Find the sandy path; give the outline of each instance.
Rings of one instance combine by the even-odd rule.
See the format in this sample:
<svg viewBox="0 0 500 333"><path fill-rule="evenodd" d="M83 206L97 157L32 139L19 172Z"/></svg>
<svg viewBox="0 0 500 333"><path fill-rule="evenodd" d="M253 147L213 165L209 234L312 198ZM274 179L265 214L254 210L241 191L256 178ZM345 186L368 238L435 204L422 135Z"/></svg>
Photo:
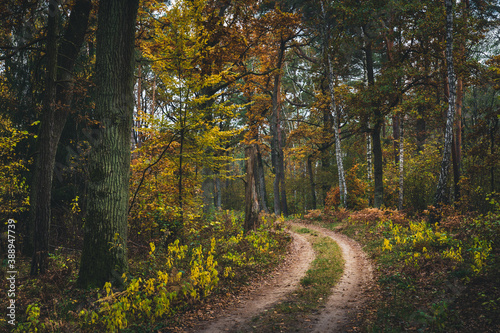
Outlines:
<svg viewBox="0 0 500 333"><path fill-rule="evenodd" d="M332 293L324 307L318 313L308 315L314 327L310 332L342 332L349 321L362 307L373 278L372 266L358 243L348 237L323 228L308 224L302 224L292 223L296 226L305 227L332 238L341 248L345 262L344 272L338 284L333 288ZM287 258L284 266L259 285L254 287L237 305L224 311L215 321L199 323L194 331L207 333L222 332L234 332L242 329L247 321L270 307L277 302L283 299L299 285L299 281L305 274L314 257L314 252L310 244L300 235L292 232L293 240L291 253Z"/></svg>
<svg viewBox="0 0 500 333"><path fill-rule="evenodd" d="M200 323L199 328L196 332L212 333L213 332L228 332L236 330L248 320L268 308L298 287L300 279L304 276L310 264L315 257L314 252L309 242L302 236L292 232L293 241L290 253L286 260L284 267L279 271L275 272L260 285L243 297L242 301L233 308L227 309L215 322L207 323Z"/></svg>

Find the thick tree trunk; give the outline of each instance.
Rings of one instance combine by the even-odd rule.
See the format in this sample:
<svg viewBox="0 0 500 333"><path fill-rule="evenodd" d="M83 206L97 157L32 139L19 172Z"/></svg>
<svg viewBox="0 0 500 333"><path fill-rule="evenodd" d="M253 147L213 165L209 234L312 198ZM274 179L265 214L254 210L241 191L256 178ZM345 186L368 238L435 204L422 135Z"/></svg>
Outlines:
<svg viewBox="0 0 500 333"><path fill-rule="evenodd" d="M257 191L260 209L266 213L270 212L269 211L267 203L267 194L265 184L265 179L264 166L261 153L258 145L256 146L257 152L257 172L256 177L257 187Z"/></svg>
<svg viewBox="0 0 500 333"><path fill-rule="evenodd" d="M246 174L245 195L245 216L244 227L245 231L249 231L256 228L258 225L258 217L260 209L259 202L257 194L256 177L257 167L258 169L256 158L257 150L254 144L253 144L245 148L246 166L247 176Z"/></svg>
<svg viewBox="0 0 500 333"><path fill-rule="evenodd" d="M441 164L441 168L434 202L437 206L447 202L446 191L450 162L450 158L453 140L453 130L455 111L455 99L456 95L454 67L453 62L453 0L445 0L446 14L446 56L448 79L449 91L448 110L447 114L443 150L443 156Z"/></svg>
<svg viewBox="0 0 500 333"><path fill-rule="evenodd" d="M58 48L57 43L57 27L59 23L59 9L56 2L49 2L49 9L47 44L47 76L39 136L37 144L38 148L31 190L30 223L29 238L33 239L32 246L27 246L26 253L32 252L31 274L44 273L47 265L46 259L49 246L49 233L51 217L51 192L57 147L68 116L73 95L73 68L86 32L91 5L90 0L78 0L72 8L69 22L62 41Z"/></svg>
<svg viewBox="0 0 500 333"><path fill-rule="evenodd" d="M85 235L78 282L80 286L92 286L101 287L106 281L122 284L121 276L127 269L127 209L129 194L130 148L130 134L132 127L134 100L133 94L134 74L134 50L135 24L139 0L101 0L99 4L97 33L95 118L100 124L100 139L92 148L89 158L89 173L87 218L85 225Z"/></svg>

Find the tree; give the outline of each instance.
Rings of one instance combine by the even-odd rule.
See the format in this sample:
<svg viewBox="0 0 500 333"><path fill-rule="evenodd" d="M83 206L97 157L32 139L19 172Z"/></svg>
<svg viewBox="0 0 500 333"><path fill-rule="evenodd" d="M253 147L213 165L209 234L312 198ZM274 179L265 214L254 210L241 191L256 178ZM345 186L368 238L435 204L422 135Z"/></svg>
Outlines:
<svg viewBox="0 0 500 333"><path fill-rule="evenodd" d="M93 146L89 158L89 173L87 218L85 224L84 244L78 281L80 286L102 286L106 281L121 282L121 274L127 270L127 215L128 211L131 132L134 103L133 90L135 61L134 54L135 24L139 1L101 0L99 4L97 34L96 67L95 120L99 122L100 134L99 140Z"/></svg>
<svg viewBox="0 0 500 333"><path fill-rule="evenodd" d="M246 165L246 169L247 173L245 187L245 216L244 227L245 231L252 230L258 226L258 221L259 213L261 210L257 194L258 192L258 186L256 174L258 171L257 158L257 144L250 144L245 149Z"/></svg>
<svg viewBox="0 0 500 333"><path fill-rule="evenodd" d="M47 34L47 68L42 115L38 143L38 150L33 177L30 202L30 224L33 229L33 254L31 266L31 274L44 273L47 265L46 259L48 254L49 230L51 219L51 191L57 147L69 113L73 94L73 69L86 33L91 5L91 0L77 0L72 9L70 19L61 43L58 48L57 40L58 36L58 30L60 16L58 3L54 1L49 1L49 10Z"/></svg>
<svg viewBox="0 0 500 333"><path fill-rule="evenodd" d="M446 118L446 123L443 148L443 156L441 164L439 180L438 181L434 203L438 206L446 202L446 192L449 169L450 163L453 138L453 131L455 111L455 99L456 95L455 78L453 55L453 0L445 0L446 18L446 53L447 73L449 89L448 110Z"/></svg>
<svg viewBox="0 0 500 333"><path fill-rule="evenodd" d="M335 94L335 86L333 70L333 63L330 51L330 35L331 33L325 8L323 2L321 2L322 16L323 23L322 26L323 51L323 55L325 64L325 68L328 84L330 98L331 110L333 114L333 127L335 142L335 153L338 171L340 198L341 203L345 208L347 201L347 189L343 161L341 143L339 130L339 118L337 114L337 108Z"/></svg>

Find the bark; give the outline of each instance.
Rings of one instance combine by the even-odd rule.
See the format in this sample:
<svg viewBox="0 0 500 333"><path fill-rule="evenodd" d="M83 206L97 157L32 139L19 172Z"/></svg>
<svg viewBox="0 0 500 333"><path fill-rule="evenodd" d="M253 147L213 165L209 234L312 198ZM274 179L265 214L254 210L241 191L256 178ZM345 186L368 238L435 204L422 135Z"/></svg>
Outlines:
<svg viewBox="0 0 500 333"><path fill-rule="evenodd" d="M256 148L254 144L253 144L245 148L246 166L247 176L246 174L245 195L245 216L244 227L245 231L249 231L255 229L258 225L258 217L260 209L257 194L257 188L256 184L255 177L257 170L257 164L256 157L257 153Z"/></svg>
<svg viewBox="0 0 500 333"><path fill-rule="evenodd" d="M374 176L374 207L380 208L383 203L383 161L381 141L381 121L376 119L375 125L372 131L373 154ZM376 113L374 114L377 118L381 116Z"/></svg>
<svg viewBox="0 0 500 333"><path fill-rule="evenodd" d="M393 149L395 165L398 165L399 161L399 152L400 130L400 121L399 116L393 114L392 118L393 136ZM387 50L387 55L389 62L394 63L394 42L391 35L385 34L385 38Z"/></svg>
<svg viewBox="0 0 500 333"><path fill-rule="evenodd" d="M258 145L256 146L257 150L257 172L256 177L257 187L257 191L260 210L268 213L269 211L267 203L267 196L265 184L265 179L264 166L261 153Z"/></svg>
<svg viewBox="0 0 500 333"><path fill-rule="evenodd" d="M490 155L495 156L496 149L495 144L495 137L498 130L499 120L498 118L495 118L491 121L493 121L493 126L489 126L490 146ZM493 192L495 191L495 166L493 163L490 167L490 191Z"/></svg>
<svg viewBox="0 0 500 333"><path fill-rule="evenodd" d="M460 182L462 166L462 111L464 92L464 81L461 75L457 78L456 97L455 105L456 104L455 128L453 148L454 149L453 160L455 199L457 201L460 197ZM460 41L459 49L459 53L462 63L465 63L466 51L465 45L466 43L464 33ZM465 24L465 29L467 29L469 9L470 5L469 0L465 0L463 4L463 20Z"/></svg>
<svg viewBox="0 0 500 333"><path fill-rule="evenodd" d="M274 77L274 83L272 99L271 136L272 134L271 151L272 163L275 176L273 185L274 199L274 213L277 215L286 214L286 196L284 178L284 174L282 175L284 170L283 161L283 151L281 137L281 122L280 118L281 108L281 83L282 75L281 71L284 59L285 51L285 41L281 40L277 64L278 70ZM280 199L280 195L284 195L284 197Z"/></svg>
<svg viewBox="0 0 500 333"><path fill-rule="evenodd" d="M373 106L374 110L374 126L371 132L373 152L374 184L374 206L379 209L383 203L383 193L384 189L383 182L383 161L381 139L381 132L383 117L378 106L374 104ZM373 87L375 82L374 78L373 57L371 45L371 41L366 43L365 47L366 65L367 69L368 85Z"/></svg>
<svg viewBox="0 0 500 333"><path fill-rule="evenodd" d="M285 174L285 168L284 155L283 146L285 146L284 141L284 133L282 132L280 126L278 134L279 140L280 141L278 166L280 170L279 175L280 180L281 202L280 200L281 208L281 212L283 216L288 217L288 209L286 189Z"/></svg>
<svg viewBox="0 0 500 333"><path fill-rule="evenodd" d="M445 54L446 56L449 91L448 110L447 114L443 150L443 155L440 172L434 203L438 206L447 202L446 191L450 162L450 157L452 148L453 136L453 128L455 112L455 99L456 95L454 67L453 60L453 0L445 0L446 16L446 49Z"/></svg>
<svg viewBox="0 0 500 333"><path fill-rule="evenodd" d="M101 287L107 281L122 285L121 275L127 270L127 208L129 195L130 147L130 133L132 129L134 102L134 50L135 24L138 8L138 0L123 1L119 0L101 0L99 4L97 33L96 74L95 118L100 124L100 140L94 144L89 155L89 177L88 190L91 194L88 198L84 240L78 283L82 287L92 286Z"/></svg>
<svg viewBox="0 0 500 333"><path fill-rule="evenodd" d="M57 147L68 116L73 95L73 73L74 65L84 39L87 27L91 4L90 0L79 0L73 5L68 25L61 43L57 47L57 29L59 18L59 9L56 2L49 2L49 9L47 43L47 74L40 128L37 152L30 198L30 215L28 236L33 239L32 246L28 245L24 252L32 252L31 275L45 272L47 265L46 259L48 255L51 214L51 192Z"/></svg>
<svg viewBox="0 0 500 333"><path fill-rule="evenodd" d="M372 183L373 177L373 168L372 147L372 139L371 135L367 135L366 138L366 148L367 168L367 176L368 184ZM369 197L369 205L371 206L373 203L371 195Z"/></svg>
<svg viewBox="0 0 500 333"><path fill-rule="evenodd" d="M178 203L180 211L180 214L181 224L183 220L183 163L183 159L185 135L185 125L184 121L182 121L183 123L180 132L179 158L178 177ZM213 189L210 193L213 195ZM212 206L213 204L213 197L212 199Z"/></svg>
<svg viewBox="0 0 500 333"><path fill-rule="evenodd" d="M327 66L327 73L329 86L330 100L333 118L333 128L335 143L335 152L338 172L340 196L341 205L346 208L347 202L347 196L348 194L344 170L341 143L340 136L339 119L336 108L336 104L334 88L335 83L333 77L333 66L330 54L329 54L328 50L325 50L326 54Z"/></svg>
<svg viewBox="0 0 500 333"><path fill-rule="evenodd" d="M393 136L393 148L395 165L398 165L399 161L399 146L401 133L400 122L400 117L395 115L394 114L392 118Z"/></svg>
<svg viewBox="0 0 500 333"><path fill-rule="evenodd" d="M138 67L137 90L136 105L137 115L137 119L135 122L134 127L131 133L133 142L135 145L135 147L140 148L142 144L142 137L141 139L138 128L139 129L141 125L141 120L140 122L139 117L140 111L143 111L142 104L142 66L139 62Z"/></svg>
<svg viewBox="0 0 500 333"><path fill-rule="evenodd" d="M327 175L330 171L331 164L330 161L329 150L331 138L331 134L333 131L333 118L330 109L326 107L322 109L323 114L323 118L322 139L324 143L319 148L321 156L321 167L322 175ZM329 189L331 188L331 184L325 182L324 177L321 181L322 196L323 200L323 204L325 204Z"/></svg>
<svg viewBox="0 0 500 333"><path fill-rule="evenodd" d="M454 182L454 191L455 201L459 200L460 196L460 180L461 176L462 154L462 123L461 119L462 115L463 88L463 81L460 77L457 81L456 93L456 97L455 122L452 149L453 172Z"/></svg>
<svg viewBox="0 0 500 333"><path fill-rule="evenodd" d="M398 163L399 161L399 201L398 208L399 210L403 210L404 197L404 128L403 119L401 119L400 124L399 131L400 129L399 146L399 158Z"/></svg>
<svg viewBox="0 0 500 333"><path fill-rule="evenodd" d="M335 143L335 152L338 172L340 196L340 201L342 206L346 207L347 203L347 196L348 194L345 177L340 136L339 117L337 113L337 109L334 89L335 87L335 83L333 73L333 63L329 48L330 40L329 36L330 32L328 30L326 13L322 2L321 5L324 23L323 21L323 54L325 61L329 92L333 124L333 128Z"/></svg>

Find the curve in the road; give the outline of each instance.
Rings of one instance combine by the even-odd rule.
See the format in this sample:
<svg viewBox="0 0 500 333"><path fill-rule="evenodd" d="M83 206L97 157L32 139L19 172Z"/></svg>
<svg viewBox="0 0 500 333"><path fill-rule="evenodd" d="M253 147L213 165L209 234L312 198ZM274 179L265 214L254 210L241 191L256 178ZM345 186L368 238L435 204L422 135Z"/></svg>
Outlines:
<svg viewBox="0 0 500 333"><path fill-rule="evenodd" d="M272 278L268 279L249 294L245 298L238 306L227 310L219 319L214 322L205 324L208 325L196 331L208 333L232 331L237 330L239 326L266 309L283 298L298 287L300 280L305 274L315 256L310 243L302 236L295 233L291 233L293 240L291 250L283 269L278 272L274 272Z"/></svg>
<svg viewBox="0 0 500 333"><path fill-rule="evenodd" d="M372 266L359 244L348 237L324 228L308 224L292 223L292 225L308 228L332 238L340 247L345 261L344 271L340 280L333 289L331 295L320 312L309 317L314 324L313 332L340 332L344 331L348 322L362 307L367 298L366 293L373 280L373 271ZM207 333L236 331L252 318L279 301L298 287L300 280L305 274L315 256L311 245L303 236L292 232L293 241L291 254L287 258L287 263L284 269L273 274L274 276L250 292L238 306L227 310L216 321L201 323L195 331Z"/></svg>

